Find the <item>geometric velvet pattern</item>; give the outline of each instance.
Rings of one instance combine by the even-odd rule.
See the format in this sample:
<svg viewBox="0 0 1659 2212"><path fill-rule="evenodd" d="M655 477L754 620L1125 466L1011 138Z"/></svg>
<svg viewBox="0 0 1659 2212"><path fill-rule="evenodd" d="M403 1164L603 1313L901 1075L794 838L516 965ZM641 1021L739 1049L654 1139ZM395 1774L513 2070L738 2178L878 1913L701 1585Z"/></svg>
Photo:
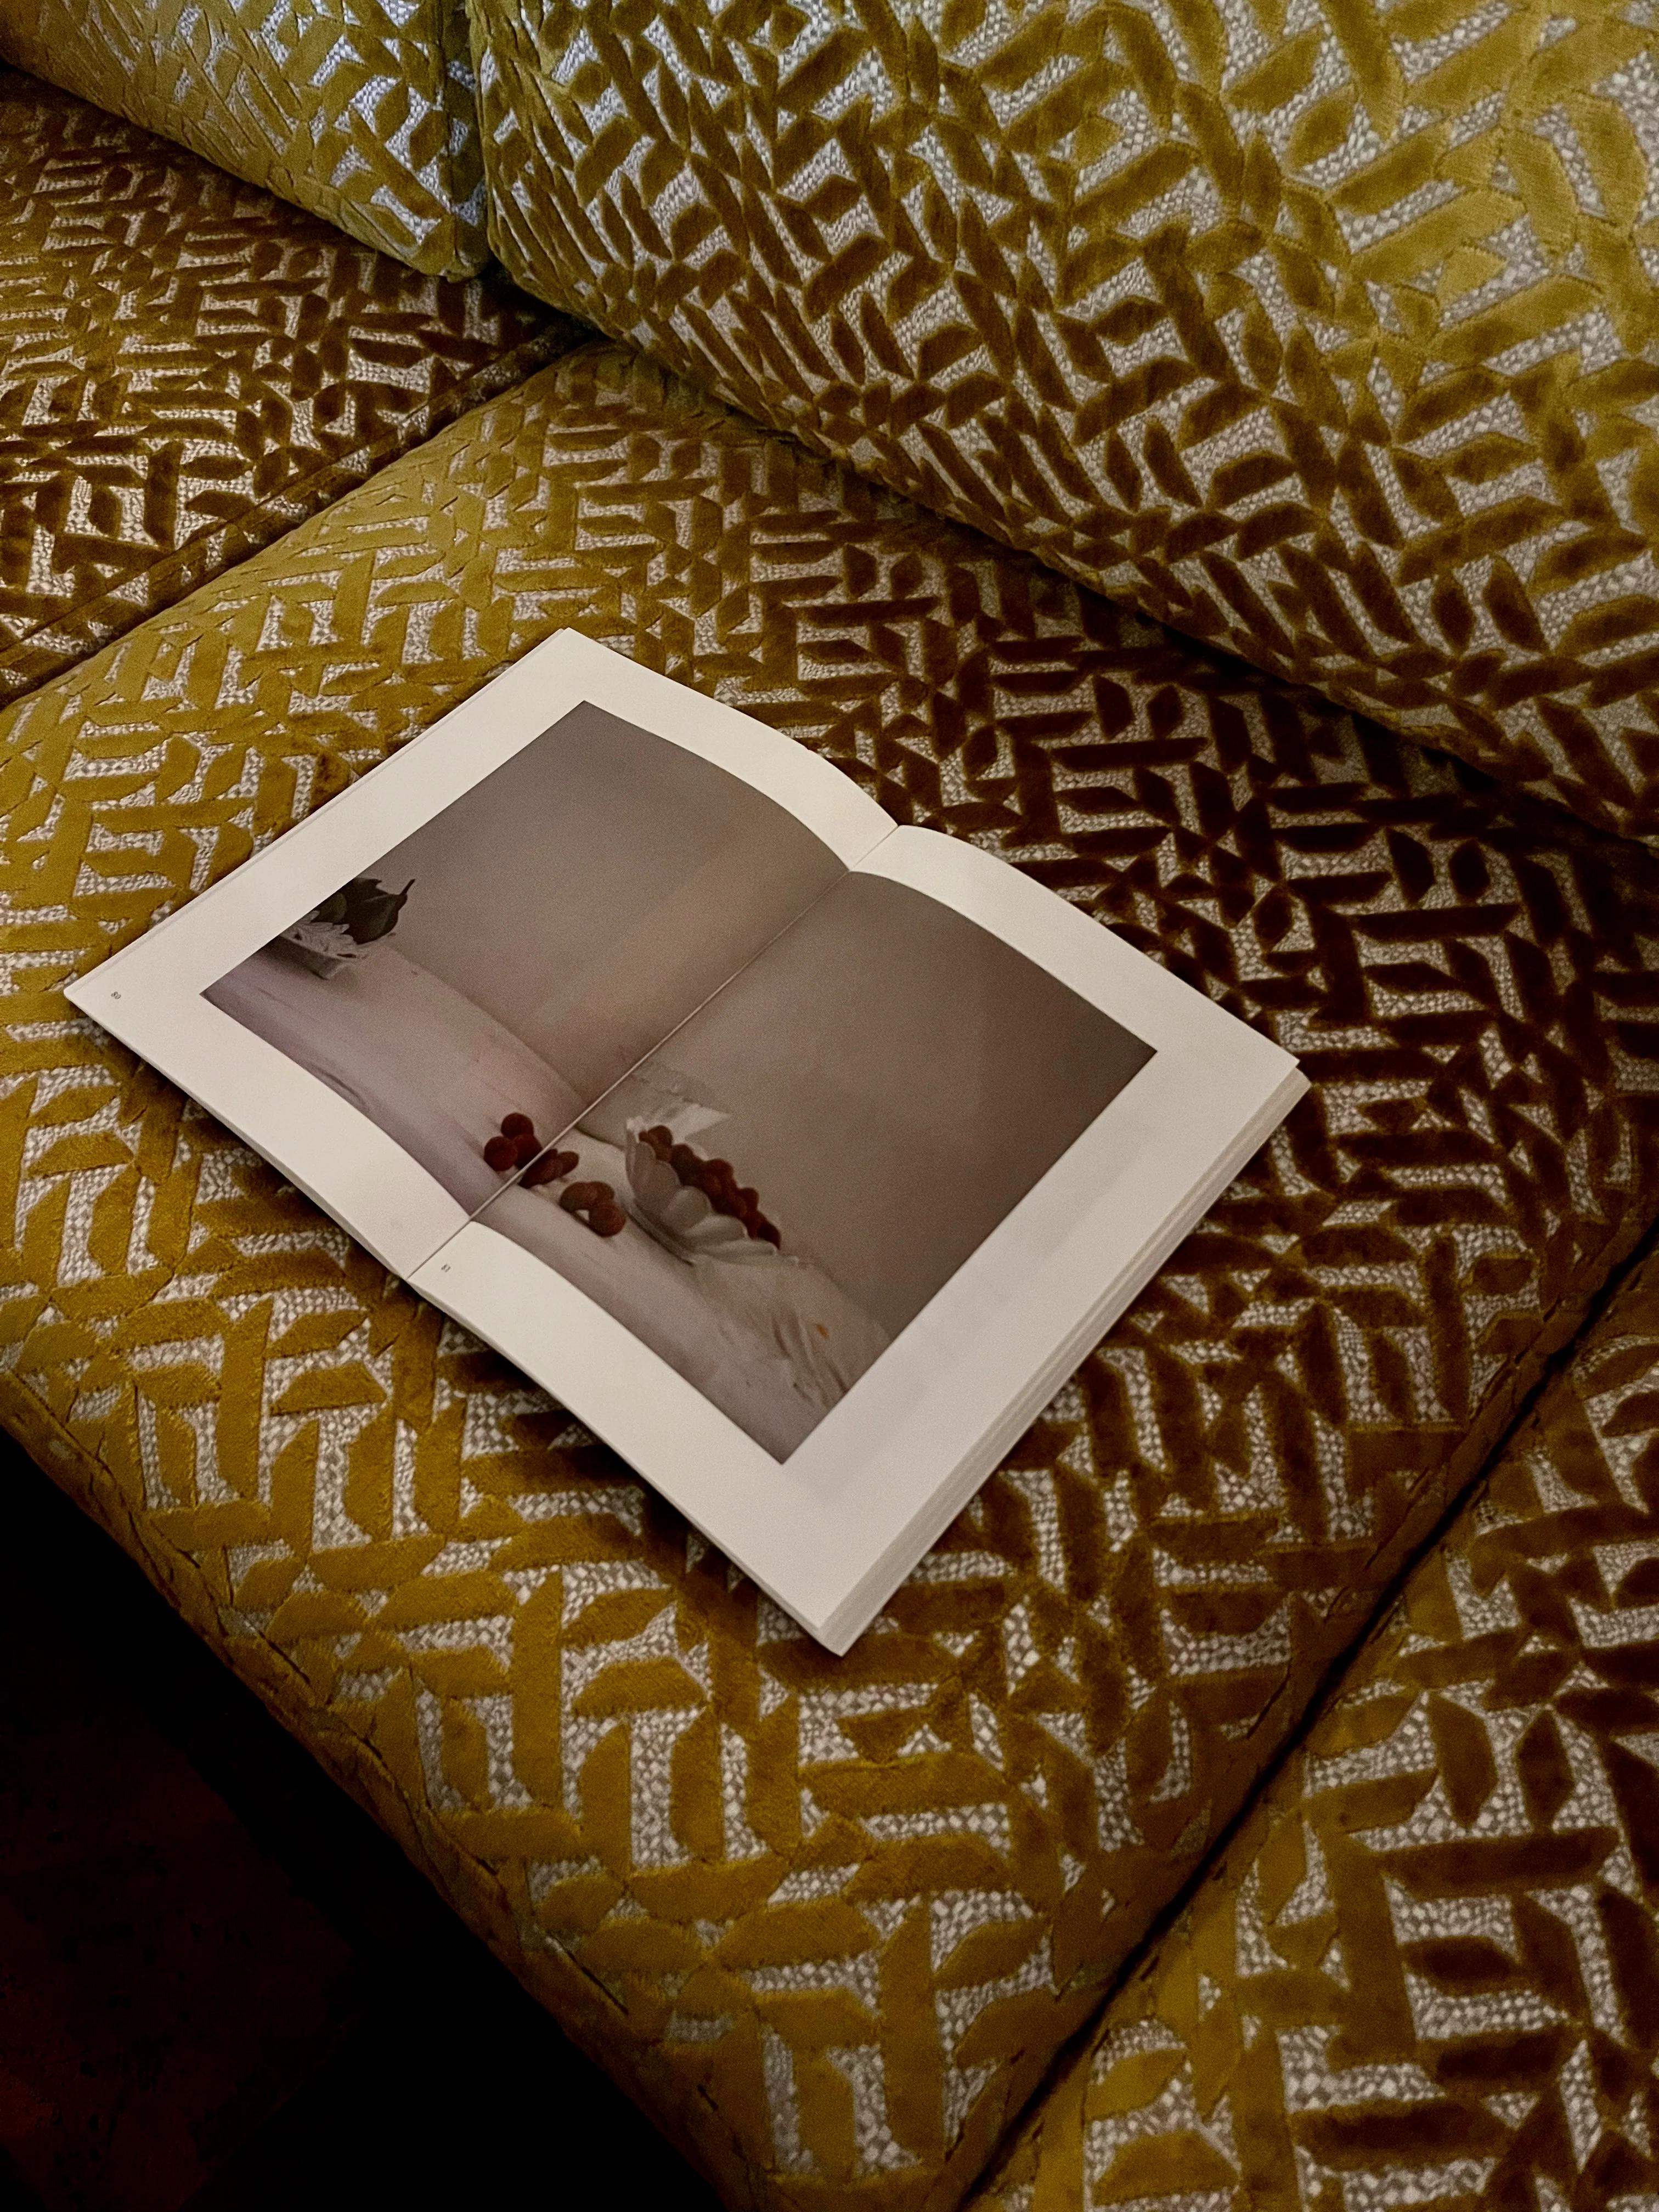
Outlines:
<svg viewBox="0 0 1659 2212"><path fill-rule="evenodd" d="M1399 1606L1182 1922L1113 2004L1090 2048L1043 2102L977 2206L1000 2212L1133 2204L1149 2212L1387 2211L1431 2205L1442 2212L1640 2212L1659 2196L1659 1261L1649 1259L1504 1455L1477 1503L1412 1575Z"/></svg>
<svg viewBox="0 0 1659 2212"><path fill-rule="evenodd" d="M301 520L474 404L521 378L572 341L574 328L495 277L452 283L415 273L170 144L27 76L0 69L0 700L37 684Z"/></svg>
<svg viewBox="0 0 1659 2212"><path fill-rule="evenodd" d="M39 1459L132 1551L215 1646L404 1842L465 1917L738 2205L943 2207L963 2193L1051 2060L1242 1802L1408 1551L1462 1490L1659 1204L1659 860L1170 634L733 416L621 349L589 344L465 418L308 522L0 714L0 1413ZM1300 1055L1314 1087L842 1660L819 1650L557 1406L420 1302L245 1148L64 1003L60 989L565 623L768 721L843 769L892 811L999 853Z"/></svg>
<svg viewBox="0 0 1659 2212"><path fill-rule="evenodd" d="M1628 834L1659 839L1659 76L1648 0L1586 0L1566 15L1468 0L1178 0L850 1L830 9L659 0L471 0L495 250L520 282L754 415L1152 615Z"/></svg>
<svg viewBox="0 0 1659 2212"><path fill-rule="evenodd" d="M0 0L0 54L20 67L191 149L234 174L326 219L359 240L430 275L467 276L488 258L473 77L461 0Z"/></svg>

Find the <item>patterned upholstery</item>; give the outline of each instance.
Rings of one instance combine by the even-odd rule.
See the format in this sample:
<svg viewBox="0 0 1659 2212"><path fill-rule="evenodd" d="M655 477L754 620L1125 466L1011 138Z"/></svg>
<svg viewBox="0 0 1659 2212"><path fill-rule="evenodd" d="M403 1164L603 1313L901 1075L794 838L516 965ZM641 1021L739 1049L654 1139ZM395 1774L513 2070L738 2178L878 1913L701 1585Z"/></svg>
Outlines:
<svg viewBox="0 0 1659 2212"><path fill-rule="evenodd" d="M1631 834L1659 838L1659 439L1651 414L1659 387L1659 64L1649 0L1588 0L1563 14L1482 0L1346 0L1321 7L1266 0L847 0L833 8L711 0L471 0L496 251L523 283L773 423L1146 611Z"/></svg>
<svg viewBox="0 0 1659 2212"><path fill-rule="evenodd" d="M943 2206L966 2188L1058 2045L1236 1808L1405 1553L1477 1470L1525 1390L1659 1204L1659 862L1547 811L1507 811L1480 778L1170 635L726 414L634 357L592 345L491 403L297 531L0 717L0 887L9 905L0 1115L0 1414L425 1865L466 1917L713 2174L734 2205ZM1000 852L1302 1054L1315 1089L843 1662L817 1650L562 1413L403 1290L244 1149L64 1006L58 988L567 622L763 718L843 765L890 809Z"/></svg>
<svg viewBox="0 0 1659 2212"><path fill-rule="evenodd" d="M449 283L411 273L173 147L30 78L0 70L0 699L15 697L311 514L393 456L571 343L575 329L497 280Z"/></svg>
<svg viewBox="0 0 1659 2212"><path fill-rule="evenodd" d="M0 0L0 55L37 75L188 147L233 173L325 218L356 238L431 275L468 276L488 258L474 88L462 0Z"/></svg>
<svg viewBox="0 0 1659 2212"><path fill-rule="evenodd" d="M1172 1936L1110 2008L1103 2030L1044 2105L976 2205L984 2212L1132 2203L1146 2211L1395 2212L1395 2208L1639 2212L1659 2200L1659 1781L1652 1761L1659 1734L1659 1258L1650 1258L1505 1453L1478 1502L1413 1574L1401 1604Z"/></svg>

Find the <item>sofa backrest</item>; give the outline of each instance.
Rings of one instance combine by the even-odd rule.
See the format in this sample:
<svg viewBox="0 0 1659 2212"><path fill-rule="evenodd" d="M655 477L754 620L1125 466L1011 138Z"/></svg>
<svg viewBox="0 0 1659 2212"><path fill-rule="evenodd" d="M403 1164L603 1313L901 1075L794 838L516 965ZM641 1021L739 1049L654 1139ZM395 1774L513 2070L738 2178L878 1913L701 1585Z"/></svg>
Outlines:
<svg viewBox="0 0 1659 2212"><path fill-rule="evenodd" d="M278 7L268 0L0 0L0 56L65 89L186 146L227 169L328 219L354 236L431 274L469 275L487 258L482 178L466 27L459 0L306 0Z"/></svg>
<svg viewBox="0 0 1659 2212"><path fill-rule="evenodd" d="M1643 0L1575 0L1572 13L1445 0L471 0L495 250L520 281L818 447L1142 609L1626 833L1659 839L1659 67Z"/></svg>

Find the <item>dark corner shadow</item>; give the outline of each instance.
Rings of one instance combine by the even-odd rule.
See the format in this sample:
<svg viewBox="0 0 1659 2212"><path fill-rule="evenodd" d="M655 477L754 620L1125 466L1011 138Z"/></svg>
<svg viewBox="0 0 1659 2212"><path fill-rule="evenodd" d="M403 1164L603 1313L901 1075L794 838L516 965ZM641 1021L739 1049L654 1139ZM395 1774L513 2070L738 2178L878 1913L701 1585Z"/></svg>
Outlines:
<svg viewBox="0 0 1659 2212"><path fill-rule="evenodd" d="M535 2174L555 2202L597 2156L619 2197L719 2212L714 2193L443 1904L391 1841L183 1625L137 1570L8 1439L0 1438L9 1536L0 1569L0 1984L21 2049L10 2054L0 2024L0 2074L24 2070L23 2098L0 2099L0 2211L262 2212L262 2208L447 2201L451 2190L475 2194L485 2172Z"/></svg>

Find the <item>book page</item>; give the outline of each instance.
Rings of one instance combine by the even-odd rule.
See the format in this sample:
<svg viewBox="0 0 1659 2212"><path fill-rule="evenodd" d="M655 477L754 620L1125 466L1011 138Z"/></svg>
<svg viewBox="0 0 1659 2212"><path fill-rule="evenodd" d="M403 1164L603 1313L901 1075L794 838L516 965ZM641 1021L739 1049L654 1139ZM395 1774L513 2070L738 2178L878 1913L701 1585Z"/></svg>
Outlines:
<svg viewBox="0 0 1659 2212"><path fill-rule="evenodd" d="M649 1058L651 1048L817 899L894 826L853 782L802 746L575 635L564 632L178 915L75 987L80 1003L265 1153L390 1265L407 1273L494 1194L507 1167L522 1165ZM662 1096L639 1072L629 1097L689 1128L720 1111L720 1102L689 1089Z"/></svg>

